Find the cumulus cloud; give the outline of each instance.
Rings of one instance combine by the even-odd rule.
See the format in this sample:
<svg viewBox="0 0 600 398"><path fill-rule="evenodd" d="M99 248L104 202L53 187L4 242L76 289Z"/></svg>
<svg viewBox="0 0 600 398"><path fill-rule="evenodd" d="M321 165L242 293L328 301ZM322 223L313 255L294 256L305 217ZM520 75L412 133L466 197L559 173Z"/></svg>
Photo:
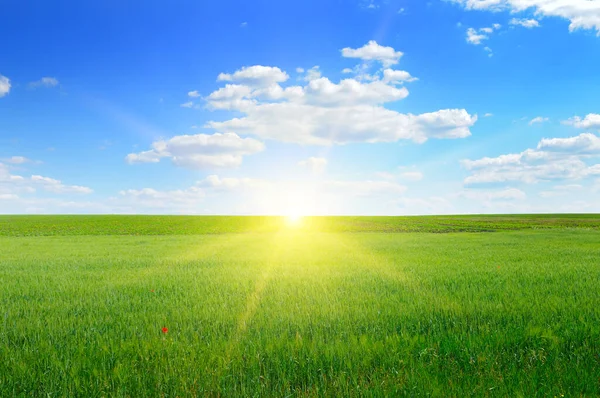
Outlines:
<svg viewBox="0 0 600 398"><path fill-rule="evenodd" d="M400 70L385 69L383 72L383 83L395 83L412 82L418 80L418 79L414 77L408 72Z"/></svg>
<svg viewBox="0 0 600 398"><path fill-rule="evenodd" d="M191 101L187 101L189 102L182 103L180 106L180 107L185 108L192 108L194 105L195 104Z"/></svg>
<svg viewBox="0 0 600 398"><path fill-rule="evenodd" d="M277 67L272 67L266 66L257 65L253 66L245 67L236 71L232 74L224 73L219 74L217 81L229 81L243 84L251 86L268 86L272 84L285 82L289 78L288 74Z"/></svg>
<svg viewBox="0 0 600 398"><path fill-rule="evenodd" d="M0 194L9 195L17 195L23 193L34 193L39 189L58 194L66 194L70 193L79 194L88 194L93 192L92 188L76 185L68 185L63 183L59 180L39 175L33 175L29 177L25 177L18 175L13 175L7 165L0 163ZM10 159L19 158L20 157L14 157Z"/></svg>
<svg viewBox="0 0 600 398"><path fill-rule="evenodd" d="M4 96L10 92L11 86L10 79L0 74L0 98Z"/></svg>
<svg viewBox="0 0 600 398"><path fill-rule="evenodd" d="M242 163L243 156L258 153L264 149L264 144L252 138L242 138L233 133L217 134L210 135L203 134L191 135L182 135L173 137L168 140L162 140L154 142L151 150L127 155L126 160L129 164L138 163L157 163L163 158L170 158L173 164L177 166L193 169L216 167L236 167Z"/></svg>
<svg viewBox="0 0 600 398"><path fill-rule="evenodd" d="M466 41L471 44L476 45L480 45L484 40L488 40L490 34L497 30L502 26L499 24L494 24L489 27L485 27L477 29L473 28L468 28L466 32ZM487 47L486 48L491 52L491 48Z"/></svg>
<svg viewBox="0 0 600 398"><path fill-rule="evenodd" d="M307 159L298 162L298 166L306 168L310 170L315 174L319 174L324 172L327 165L327 159L319 157L311 157Z"/></svg>
<svg viewBox="0 0 600 398"><path fill-rule="evenodd" d="M480 0L449 0L460 5L469 10L509 11L513 13L527 12L532 12L541 17L558 17L566 19L570 22L569 28L570 32L579 29L594 29L600 36L600 5L599 1L583 0Z"/></svg>
<svg viewBox="0 0 600 398"><path fill-rule="evenodd" d="M54 179L37 175L32 175L30 179L34 184L42 186L45 190L56 193L62 194L67 193L71 193L88 194L94 192L91 188L83 186L73 185L65 185L59 180Z"/></svg>
<svg viewBox="0 0 600 398"><path fill-rule="evenodd" d="M200 97L200 93L196 90L188 92L188 96L192 98L196 98Z"/></svg>
<svg viewBox="0 0 600 398"><path fill-rule="evenodd" d="M578 180L588 177L600 175L600 164L588 164L589 159L600 156L600 137L586 133L575 137L563 138L542 139L536 149L528 149L520 153L502 155L495 158L486 157L478 160L465 160L461 162L462 166L472 173L463 181L468 185L517 181L527 183L534 183L542 181L565 180Z"/></svg>
<svg viewBox="0 0 600 398"><path fill-rule="evenodd" d="M403 54L401 51L397 51L393 48L379 45L375 40L372 40L362 47L354 49L349 47L343 48L341 51L343 57L350 58L357 58L366 61L378 61L385 67L389 67L398 63Z"/></svg>
<svg viewBox="0 0 600 398"><path fill-rule="evenodd" d="M566 138L559 138L543 139L539 142L538 147L539 150L577 154L595 154L600 155L600 137L590 133L583 133L578 136Z"/></svg>
<svg viewBox="0 0 600 398"><path fill-rule="evenodd" d="M309 69L305 84L283 87L277 82L287 80L287 74L276 67L247 67L225 77L221 75L219 79L234 82L218 89L206 97L208 109L236 111L243 115L224 121L210 121L204 126L222 133L246 134L279 141L313 145L345 144L352 142L394 142L405 138L420 143L430 138L463 138L470 135L470 128L477 120L477 115L470 115L465 109L445 109L418 115L400 113L387 109L384 105L407 98L409 91L399 83L415 80L408 72L383 68L372 74L366 73L364 64L357 69L359 76L334 82L317 74L318 68ZM400 57L400 52L388 47L383 47L371 42L361 49L345 51L346 55L389 62Z"/></svg>
<svg viewBox="0 0 600 398"><path fill-rule="evenodd" d="M29 87L32 88L37 88L41 87L48 88L55 87L59 85L59 81L56 78L52 77L42 77L41 79L33 82L29 83Z"/></svg>
<svg viewBox="0 0 600 398"><path fill-rule="evenodd" d="M538 117L533 118L529 123L530 127L531 126L535 124L540 124L549 121L549 118L545 117L538 116Z"/></svg>
<svg viewBox="0 0 600 398"><path fill-rule="evenodd" d="M596 129L600 130L600 114L589 114L583 118L576 116L562 122L564 123L562 124L571 125L577 128L584 129Z"/></svg>
<svg viewBox="0 0 600 398"><path fill-rule="evenodd" d="M521 26L529 29L533 28L540 27L539 21L538 21L534 19L529 19L521 18L523 19L517 18L512 18L509 22L510 25L517 26Z"/></svg>
<svg viewBox="0 0 600 398"><path fill-rule="evenodd" d="M5 162L11 164L20 164L29 163L33 161L23 156L12 156L12 157L4 159L2 160Z"/></svg>

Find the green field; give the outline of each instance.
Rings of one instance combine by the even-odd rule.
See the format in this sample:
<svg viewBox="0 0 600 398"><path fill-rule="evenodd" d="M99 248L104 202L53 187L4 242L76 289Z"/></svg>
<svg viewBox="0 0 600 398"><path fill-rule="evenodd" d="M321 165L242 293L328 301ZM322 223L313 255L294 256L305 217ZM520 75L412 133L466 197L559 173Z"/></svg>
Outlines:
<svg viewBox="0 0 600 398"><path fill-rule="evenodd" d="M600 396L600 215L546 215L542 216L360 217L309 218L294 228L280 218L256 217L76 216L0 216L0 396L225 396L337 396L557 396Z"/></svg>

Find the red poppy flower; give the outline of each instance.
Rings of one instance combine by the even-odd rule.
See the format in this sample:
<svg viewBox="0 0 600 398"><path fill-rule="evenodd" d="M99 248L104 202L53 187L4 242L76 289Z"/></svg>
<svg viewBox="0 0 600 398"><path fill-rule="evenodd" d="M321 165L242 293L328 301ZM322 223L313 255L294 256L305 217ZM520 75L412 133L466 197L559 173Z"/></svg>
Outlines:
<svg viewBox="0 0 600 398"><path fill-rule="evenodd" d="M168 331L168 328L167 327L163 327L162 330L162 331L165 335Z"/></svg>
<svg viewBox="0 0 600 398"><path fill-rule="evenodd" d="M153 293L156 291L153 289L150 291Z"/></svg>

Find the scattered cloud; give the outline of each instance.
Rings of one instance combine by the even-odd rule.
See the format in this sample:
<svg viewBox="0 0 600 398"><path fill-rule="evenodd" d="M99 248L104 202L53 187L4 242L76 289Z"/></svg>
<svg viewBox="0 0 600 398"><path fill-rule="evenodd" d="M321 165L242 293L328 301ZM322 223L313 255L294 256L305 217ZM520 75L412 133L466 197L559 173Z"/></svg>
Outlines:
<svg viewBox="0 0 600 398"><path fill-rule="evenodd" d="M570 22L569 31L574 31L578 29L582 29L595 30L600 36L600 5L597 1L583 0L474 0L448 0L461 5L466 9L471 10L508 11L514 14L525 12L532 12L539 17L557 17L566 19Z"/></svg>
<svg viewBox="0 0 600 398"><path fill-rule="evenodd" d="M529 123L530 127L531 126L535 124L541 124L549 121L549 118L540 116L533 118Z"/></svg>
<svg viewBox="0 0 600 398"><path fill-rule="evenodd" d="M539 27L541 26L537 20L533 19L526 19L512 18L509 22L510 25L517 26L521 26L529 29Z"/></svg>
<svg viewBox="0 0 600 398"><path fill-rule="evenodd" d="M375 0L361 0L361 1L359 4L360 7L367 10L375 10L380 8L379 4L377 4Z"/></svg>
<svg viewBox="0 0 600 398"><path fill-rule="evenodd" d="M192 98L196 98L200 97L199 91L195 90L193 91L188 92L188 96Z"/></svg>
<svg viewBox="0 0 600 398"><path fill-rule="evenodd" d="M423 179L423 173L419 171L406 171L401 173L400 173L399 177L402 179L409 181L419 181Z"/></svg>
<svg viewBox="0 0 600 398"><path fill-rule="evenodd" d="M232 133L244 135L254 135L264 139L311 145L327 145L357 142L393 142L405 139L420 143L432 138L463 138L470 135L470 128L477 120L477 115L470 115L465 109L444 109L419 115L398 113L383 106L388 103L392 103L406 98L410 92L399 83L416 80L407 72L381 68L370 75L369 80L365 79L366 73L361 76L365 81L361 81L358 77L343 79L337 83L321 76L316 66L307 72L306 84L283 87L279 83L286 81L288 74L276 67L254 66L243 68L232 74L220 74L218 80L236 82L218 89L206 97L208 109L237 111L243 115L224 121L210 121L204 126L222 133ZM380 61L385 65L397 62L402 53L390 47L382 47L373 41L359 49L345 49L341 51L347 56ZM366 64L362 64L359 69L364 72Z"/></svg>
<svg viewBox="0 0 600 398"><path fill-rule="evenodd" d="M219 74L217 81L228 81L243 84L250 86L267 86L278 83L282 83L289 79L289 75L277 67L271 67L267 66L255 65L256 66L245 67L237 71L232 74L224 73Z"/></svg>
<svg viewBox="0 0 600 398"><path fill-rule="evenodd" d="M584 129L595 129L600 130L600 114L589 114L583 118L576 116L562 122L564 123L562 124L571 125L577 128Z"/></svg>
<svg viewBox="0 0 600 398"><path fill-rule="evenodd" d="M466 189L459 193L459 196L462 197L473 200L487 202L499 200L525 200L527 197L526 193L521 190L514 188L504 188L506 189L494 190Z"/></svg>
<svg viewBox="0 0 600 398"><path fill-rule="evenodd" d="M42 77L40 80L29 83L29 87L32 88L38 88L42 87L47 88L55 87L59 85L59 81L56 78L52 77Z"/></svg>
<svg viewBox="0 0 600 398"><path fill-rule="evenodd" d="M315 174L319 174L324 172L328 162L327 159L319 157L311 157L307 159L299 162L298 163L299 166L304 167L310 170Z"/></svg>
<svg viewBox="0 0 600 398"><path fill-rule="evenodd" d="M195 104L191 101L187 101L189 102L182 103L180 106L180 107L185 108L192 108L194 105Z"/></svg>
<svg viewBox="0 0 600 398"><path fill-rule="evenodd" d="M392 83L397 84L405 82L412 82L418 80L418 78L413 77L410 73L405 71L399 70L385 69L383 72L383 83Z"/></svg>
<svg viewBox="0 0 600 398"><path fill-rule="evenodd" d="M241 28L244 28L248 26L248 23L246 22L242 22L240 25Z"/></svg>
<svg viewBox="0 0 600 398"><path fill-rule="evenodd" d="M93 192L91 188L77 185L68 185L64 184L59 180L38 175L33 175L29 177L25 177L18 175L13 175L10 171L9 167L0 162L0 194L11 196L18 196L23 193L28 194L34 193L39 189L58 194L66 194L70 193L79 194L88 194Z"/></svg>
<svg viewBox="0 0 600 398"><path fill-rule="evenodd" d="M493 113L486 113L485 112L484 117L489 118L487 117L492 117L494 116Z"/></svg>
<svg viewBox="0 0 600 398"><path fill-rule="evenodd" d="M536 149L528 149L520 153L502 155L495 158L486 157L476 160L465 160L461 162L462 166L472 173L463 181L467 185L508 182L536 183L542 181L572 180L572 181L594 176L600 176L600 164L589 164L590 159L600 156L600 137L587 133L575 137L543 139L539 142Z"/></svg>
<svg viewBox="0 0 600 398"><path fill-rule="evenodd" d="M385 67L389 67L398 63L403 54L401 51L397 51L393 48L379 45L375 40L371 40L367 44L360 48L354 49L348 47L341 49L342 56L346 58L357 58L366 61L378 61Z"/></svg>
<svg viewBox="0 0 600 398"><path fill-rule="evenodd" d="M490 27L485 27L477 29L471 27L467 29L466 34L466 41L471 44L476 45L480 45L484 40L488 40L490 34L497 30L502 26L499 24L494 24Z"/></svg>
<svg viewBox="0 0 600 398"><path fill-rule="evenodd" d="M129 164L140 163L157 163L163 158L170 158L173 164L177 166L192 169L198 169L214 167L235 167L241 164L244 156L258 153L264 149L264 144L252 138L242 138L233 133L217 134L212 135L200 134L175 136L168 140L162 140L154 142L151 150L127 155L126 160Z"/></svg>
<svg viewBox="0 0 600 398"><path fill-rule="evenodd" d="M25 157L21 156L12 156L12 157L4 159L2 159L2 161L10 164L23 164L33 162L33 161Z"/></svg>
<svg viewBox="0 0 600 398"><path fill-rule="evenodd" d="M585 154L589 154L600 155L600 137L590 133L583 133L578 136L566 138L560 138L542 139L538 145L538 149L541 150L550 151L560 153Z"/></svg>
<svg viewBox="0 0 600 398"><path fill-rule="evenodd" d="M306 74L303 79L304 80L310 82L310 81L319 79L321 77L321 73L319 69L319 66L314 66L307 71L306 70Z"/></svg>
<svg viewBox="0 0 600 398"><path fill-rule="evenodd" d="M6 95L10 92L11 86L10 79L0 74L0 98L5 96Z"/></svg>

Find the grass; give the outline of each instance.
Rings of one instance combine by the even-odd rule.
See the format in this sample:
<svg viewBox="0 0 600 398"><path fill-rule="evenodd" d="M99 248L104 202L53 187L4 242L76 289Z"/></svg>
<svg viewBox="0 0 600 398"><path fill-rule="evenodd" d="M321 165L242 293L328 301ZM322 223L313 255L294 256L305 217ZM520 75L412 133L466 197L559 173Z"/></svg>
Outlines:
<svg viewBox="0 0 600 398"><path fill-rule="evenodd" d="M599 396L600 388L600 216L503 216L499 217L319 218L306 220L301 228L289 228L278 218L130 217L0 217L0 396L305 396Z"/></svg>

